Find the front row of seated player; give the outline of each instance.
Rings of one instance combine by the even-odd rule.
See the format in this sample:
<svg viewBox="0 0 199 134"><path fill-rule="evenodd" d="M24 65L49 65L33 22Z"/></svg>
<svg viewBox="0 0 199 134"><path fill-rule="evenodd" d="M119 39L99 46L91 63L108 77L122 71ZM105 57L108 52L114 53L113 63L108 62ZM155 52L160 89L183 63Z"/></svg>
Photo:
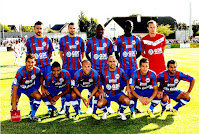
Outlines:
<svg viewBox="0 0 199 134"><path fill-rule="evenodd" d="M107 111L107 104L113 101L117 102L119 105L118 113L123 121L127 119L123 111L129 106L131 113L130 119L135 119L134 104L134 100L137 99L144 105L151 104L147 112L152 117L154 117L153 110L161 102L162 109L161 116L165 111L168 99L170 98L178 102L173 108L173 112L178 115L178 109L187 104L190 100L190 94L193 88L195 81L193 77L176 70L177 66L176 61L172 60L168 61L167 65L167 69L156 76L156 75L153 71L148 69L149 65L148 59L142 58L139 63L139 69L132 73L130 77L124 72L124 70L116 66L117 62L115 56L110 55L107 62L108 67L104 69L100 75L93 68L92 70L90 61L86 60L82 61L82 68L76 72L72 81L71 80L69 72L61 68L59 63L55 62L52 64L51 71L45 78L43 86L43 77L40 69L34 66L35 59L33 55L28 55L26 58L26 66L21 67L17 72L12 87L12 98L11 102L13 111L17 111L17 104L21 94L22 93L26 94L33 102L33 106L30 119L34 121L41 121L41 119L35 116L35 114L40 104L41 98L47 106L50 107L50 117L53 117L57 113L57 109L54 105L60 97L65 97L65 112L67 118L71 118L69 111L71 101L76 113L74 120L79 120L79 111L80 103L79 101L80 97L87 108L92 97L95 96L94 102L94 108L92 116L95 120L100 120L100 118L96 113L97 108L104 111L101 119L107 119L108 112ZM177 89L177 86L180 81L181 80L187 81L191 83L187 92ZM124 93L120 87L121 78L126 81L127 85ZM88 99L84 98L81 93L84 89L88 89L90 95ZM41 95L38 90L40 85L45 94ZM70 92L70 84L73 84L73 90ZM159 82L159 89L157 82Z"/></svg>

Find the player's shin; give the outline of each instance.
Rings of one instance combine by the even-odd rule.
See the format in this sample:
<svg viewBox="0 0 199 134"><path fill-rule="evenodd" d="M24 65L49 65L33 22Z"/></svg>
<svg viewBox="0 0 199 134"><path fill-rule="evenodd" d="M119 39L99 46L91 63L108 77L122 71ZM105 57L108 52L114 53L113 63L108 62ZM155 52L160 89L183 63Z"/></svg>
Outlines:
<svg viewBox="0 0 199 134"><path fill-rule="evenodd" d="M156 106L160 103L161 99L156 98L155 97L152 101L149 109L152 111L153 111Z"/></svg>
<svg viewBox="0 0 199 134"><path fill-rule="evenodd" d="M51 110L54 111L58 109L55 107L50 103L48 98L46 97L42 98L42 99L44 103L48 108L48 110Z"/></svg>
<svg viewBox="0 0 199 134"><path fill-rule="evenodd" d="M31 117L34 117L37 110L40 104L41 100L42 99L34 99L32 112L31 113Z"/></svg>
<svg viewBox="0 0 199 134"><path fill-rule="evenodd" d="M190 100L184 99L180 99L176 105L177 106L175 106L172 108L177 110L181 107L187 104Z"/></svg>
<svg viewBox="0 0 199 134"><path fill-rule="evenodd" d="M66 113L70 112L69 111L70 106L71 96L72 95L68 94L66 95L65 96L66 100L64 104L65 112Z"/></svg>
<svg viewBox="0 0 199 134"><path fill-rule="evenodd" d="M94 101L92 102L94 103L93 114L96 114L97 108L97 102L99 98L100 97L95 97Z"/></svg>
<svg viewBox="0 0 199 134"><path fill-rule="evenodd" d="M135 98L131 98L130 101L129 107L132 113L134 112L135 105L133 104L135 104L134 99Z"/></svg>
<svg viewBox="0 0 199 134"><path fill-rule="evenodd" d="M79 108L78 97L74 99L71 99L71 103L74 109L75 109L76 115L80 114L79 113Z"/></svg>
<svg viewBox="0 0 199 134"><path fill-rule="evenodd" d="M123 111L129 106L124 103L120 103L119 106L119 112L121 113L125 112Z"/></svg>

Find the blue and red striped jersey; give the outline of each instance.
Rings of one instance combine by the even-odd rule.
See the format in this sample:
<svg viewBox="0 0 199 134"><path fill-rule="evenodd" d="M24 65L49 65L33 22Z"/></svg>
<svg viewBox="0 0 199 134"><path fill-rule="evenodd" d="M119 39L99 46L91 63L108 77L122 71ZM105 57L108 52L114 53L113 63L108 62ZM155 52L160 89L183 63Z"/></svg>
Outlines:
<svg viewBox="0 0 199 134"><path fill-rule="evenodd" d="M11 84L14 85L21 89L27 89L31 87L37 85L35 84L39 85L41 85L35 82L39 82L35 79L38 79L43 75L41 71L38 67L33 67L33 70L31 72L27 72L26 70L26 66L21 66L23 67L19 68L15 76L14 80L15 81Z"/></svg>
<svg viewBox="0 0 199 134"><path fill-rule="evenodd" d="M54 51L53 46L51 40L47 37L37 38L34 36L33 36L29 38L28 39L26 43L26 49L27 47L26 52L28 54L34 54L36 59L36 63L35 66L39 67L43 67L49 65L50 65L51 62L49 58L49 53Z"/></svg>
<svg viewBox="0 0 199 134"><path fill-rule="evenodd" d="M93 86L97 87L95 86L100 86L101 82L100 84L100 77L97 71L91 68L90 74L88 76L84 75L83 70L84 69L81 69L75 72L74 77L74 81L73 86L75 87L79 87L79 86L84 88L85 87L89 87Z"/></svg>
<svg viewBox="0 0 199 134"><path fill-rule="evenodd" d="M86 53L90 53L91 51L91 62L92 68L96 70L100 70L101 73L101 69L107 65L108 53L110 53L114 52L113 45L111 41L107 38L104 37L103 39L97 39L96 37L92 37L87 40L86 47Z"/></svg>
<svg viewBox="0 0 199 134"><path fill-rule="evenodd" d="M162 72L157 76L157 81L160 82L160 86L159 86L161 90L168 91L175 91L177 90L177 86L178 84L181 80L189 82L193 82L192 81L194 78L191 76L180 71L176 71L175 75L174 76L170 76L168 72L168 70L166 70Z"/></svg>
<svg viewBox="0 0 199 134"><path fill-rule="evenodd" d="M134 71L131 75L130 81L129 84L133 86L134 86L135 89L141 89L143 90L148 89L152 89L154 88L152 87L157 85L157 81L155 72L151 71L153 70L148 70L147 74L145 75L141 75L140 70L141 69L138 69Z"/></svg>
<svg viewBox="0 0 199 134"><path fill-rule="evenodd" d="M139 38L135 36L134 35L130 37L127 37L123 35L119 37L118 37L115 43L114 49L115 51L120 53L120 67L124 69L132 69L136 70L138 67L137 68L136 56L137 52L141 52L142 50L141 46L141 42Z"/></svg>
<svg viewBox="0 0 199 134"><path fill-rule="evenodd" d="M44 86L48 91L48 88L50 88L55 91L62 91L66 89L67 89L67 84L70 84L71 83L71 79L70 75L68 71L64 69L62 69L60 73L60 76L58 77L54 77L51 71L45 78L45 82Z"/></svg>
<svg viewBox="0 0 199 134"><path fill-rule="evenodd" d="M63 55L62 63L63 61L62 67L63 69L70 70L77 70L81 68L81 62L83 57L81 57L81 52L84 52L85 50L85 45L84 40L80 37L78 36L74 37L70 37L67 35L63 37L62 37L59 42L59 51L63 51L64 57Z"/></svg>
<svg viewBox="0 0 199 134"><path fill-rule="evenodd" d="M101 75L100 75L102 83L104 86L104 92L109 95L113 96L117 93L121 92L120 86L121 80L121 79L125 80L125 81L129 79L129 77L124 71L122 68L116 67L115 71L111 71L107 68L103 70L105 71L102 71Z"/></svg>

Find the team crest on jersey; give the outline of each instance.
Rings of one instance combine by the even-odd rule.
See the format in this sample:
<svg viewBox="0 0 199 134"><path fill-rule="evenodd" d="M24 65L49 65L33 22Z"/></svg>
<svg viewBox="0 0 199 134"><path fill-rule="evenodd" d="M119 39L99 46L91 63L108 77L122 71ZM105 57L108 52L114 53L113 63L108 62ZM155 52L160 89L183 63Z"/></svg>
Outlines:
<svg viewBox="0 0 199 134"><path fill-rule="evenodd" d="M178 83L179 81L180 80L176 79L175 78L174 83Z"/></svg>
<svg viewBox="0 0 199 134"><path fill-rule="evenodd" d="M118 74L116 74L115 77L117 79L119 79L120 75Z"/></svg>
<svg viewBox="0 0 199 134"><path fill-rule="evenodd" d="M146 78L146 83L149 83L150 82L150 78Z"/></svg>
<svg viewBox="0 0 199 134"><path fill-rule="evenodd" d="M76 39L75 44L78 45L79 43L78 39L77 41Z"/></svg>
<svg viewBox="0 0 199 134"><path fill-rule="evenodd" d="M94 54L94 59L98 59L99 58L98 54Z"/></svg>
<svg viewBox="0 0 199 134"><path fill-rule="evenodd" d="M89 79L89 82L93 82L93 79Z"/></svg>
<svg viewBox="0 0 199 134"><path fill-rule="evenodd" d="M44 48L46 46L46 42L43 42L42 45Z"/></svg>
<svg viewBox="0 0 199 134"><path fill-rule="evenodd" d="M128 56L128 52L124 51L123 53L123 57L127 57Z"/></svg>
<svg viewBox="0 0 199 134"><path fill-rule="evenodd" d="M106 87L108 90L111 90L111 85L109 84L107 84Z"/></svg>
<svg viewBox="0 0 199 134"><path fill-rule="evenodd" d="M64 82L64 79L62 78L59 79L60 82Z"/></svg>
<svg viewBox="0 0 199 134"><path fill-rule="evenodd" d="M132 40L132 45L136 44L136 41L134 40Z"/></svg>
<svg viewBox="0 0 199 134"><path fill-rule="evenodd" d="M71 52L68 52L66 53L67 57L71 57Z"/></svg>
<svg viewBox="0 0 199 134"><path fill-rule="evenodd" d="M105 43L103 43L103 47L107 47L107 44Z"/></svg>
<svg viewBox="0 0 199 134"><path fill-rule="evenodd" d="M35 79L36 77L36 75L34 73L31 77L31 79Z"/></svg>
<svg viewBox="0 0 199 134"><path fill-rule="evenodd" d="M154 53L152 49L149 49L148 51L149 55L152 55Z"/></svg>

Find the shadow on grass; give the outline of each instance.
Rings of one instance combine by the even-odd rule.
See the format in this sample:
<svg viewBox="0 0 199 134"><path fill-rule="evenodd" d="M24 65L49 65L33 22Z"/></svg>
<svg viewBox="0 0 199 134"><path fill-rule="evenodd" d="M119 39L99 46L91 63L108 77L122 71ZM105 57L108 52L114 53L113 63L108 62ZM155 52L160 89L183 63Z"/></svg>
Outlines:
<svg viewBox="0 0 199 134"><path fill-rule="evenodd" d="M127 115L127 119L126 121L122 121L119 116L115 115L110 117L109 116L107 120L98 120L100 121L95 120L90 116L83 114L84 115L80 115L80 119L77 121L66 119L64 115L60 115L56 117L50 118L49 118L45 115L41 115L38 117L42 118L42 122L38 123L39 122L33 122L27 117L23 117L22 121L17 123L14 123L9 120L3 121L1 123L1 129L2 133L10 133L8 134L15 133L68 133L79 133L85 134L111 133L117 134L122 133L144 133L151 132L172 124L174 120L173 115L167 115L166 119L159 119L159 114L158 116L157 114L155 118L150 118L146 115L140 117L133 120L129 119L131 115Z"/></svg>

